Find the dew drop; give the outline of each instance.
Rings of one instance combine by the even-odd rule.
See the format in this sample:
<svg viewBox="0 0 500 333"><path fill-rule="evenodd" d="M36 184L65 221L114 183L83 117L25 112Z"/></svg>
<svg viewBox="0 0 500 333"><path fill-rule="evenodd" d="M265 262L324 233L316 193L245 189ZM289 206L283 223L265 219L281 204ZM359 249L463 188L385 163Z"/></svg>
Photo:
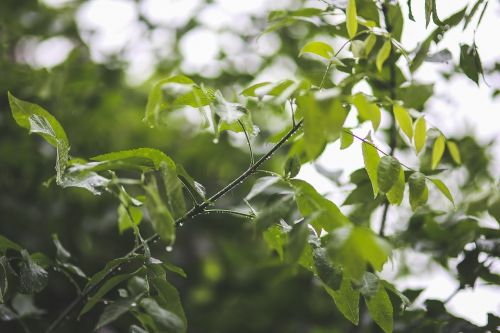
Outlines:
<svg viewBox="0 0 500 333"><path fill-rule="evenodd" d="M110 302L105 300L102 302L106 305L110 304L108 303Z"/></svg>
<svg viewBox="0 0 500 333"><path fill-rule="evenodd" d="M173 248L172 246L168 246L164 249L168 252L170 252L174 249Z"/></svg>
<svg viewBox="0 0 500 333"><path fill-rule="evenodd" d="M217 138L215 138L212 140L214 144L218 144L219 143L219 139Z"/></svg>
<svg viewBox="0 0 500 333"><path fill-rule="evenodd" d="M135 302L131 304L132 307L136 307L137 306L137 302L136 304Z"/></svg>

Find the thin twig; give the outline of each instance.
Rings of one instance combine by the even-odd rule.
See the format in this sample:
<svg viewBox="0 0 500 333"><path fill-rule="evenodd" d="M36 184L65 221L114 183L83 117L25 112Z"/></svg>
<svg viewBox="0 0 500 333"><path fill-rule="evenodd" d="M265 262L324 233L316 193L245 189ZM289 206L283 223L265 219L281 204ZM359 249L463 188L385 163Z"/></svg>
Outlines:
<svg viewBox="0 0 500 333"><path fill-rule="evenodd" d="M250 156L250 165L253 165L254 163L254 157L252 148L249 136L247 131L243 123L239 119L237 120L243 131L249 148Z"/></svg>
<svg viewBox="0 0 500 333"><path fill-rule="evenodd" d="M212 213L219 214L227 214L246 218L251 219L255 218L255 215L226 209L205 209L202 214L208 214Z"/></svg>
<svg viewBox="0 0 500 333"><path fill-rule="evenodd" d="M303 119L296 124L296 125L291 128L289 132L264 155L239 176L200 205L197 205L192 208L183 216L177 219L175 222L176 227L182 226L184 222L194 217L203 213L207 207L239 185L258 170L259 167L267 160L297 132L302 125ZM56 319L49 327L46 332L47 333L53 332L76 308L80 303L96 290L97 290L102 283L120 269L121 265L117 265L111 269L98 281L83 292L76 298L72 302ZM144 246L154 242L160 239L159 235L156 233L144 241L144 243L138 245L123 258L129 258L136 254L137 252L142 250Z"/></svg>

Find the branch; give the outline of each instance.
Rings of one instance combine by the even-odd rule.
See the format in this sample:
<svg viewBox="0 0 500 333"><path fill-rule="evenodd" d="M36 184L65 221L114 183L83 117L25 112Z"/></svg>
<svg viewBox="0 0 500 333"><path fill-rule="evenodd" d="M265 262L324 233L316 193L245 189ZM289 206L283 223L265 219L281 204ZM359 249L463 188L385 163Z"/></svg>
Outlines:
<svg viewBox="0 0 500 333"><path fill-rule="evenodd" d="M182 226L184 222L196 216L204 213L207 207L245 181L248 177L257 172L259 167L267 160L297 132L300 128L304 120L300 120L296 125L291 128L289 132L264 155L239 176L204 202L191 208L186 214L175 221L175 226L178 227ZM49 327L46 331L46 333L53 332L76 308L88 296L98 289L101 284L120 269L121 265L117 265L107 272L102 278L79 295L56 319ZM155 234L146 239L143 243L136 246L123 258L128 258L144 248L144 246L157 241L161 238L159 236L156 232Z"/></svg>

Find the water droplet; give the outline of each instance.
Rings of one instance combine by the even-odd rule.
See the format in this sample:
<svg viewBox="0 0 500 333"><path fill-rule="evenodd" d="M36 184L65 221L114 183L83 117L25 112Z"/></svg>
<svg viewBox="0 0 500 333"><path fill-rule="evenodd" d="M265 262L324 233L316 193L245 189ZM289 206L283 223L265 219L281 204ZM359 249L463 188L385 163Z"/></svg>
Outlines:
<svg viewBox="0 0 500 333"><path fill-rule="evenodd" d="M184 223L179 223L178 225L179 227L183 227Z"/></svg>
<svg viewBox="0 0 500 333"><path fill-rule="evenodd" d="M131 304L132 307L136 307L137 306L137 302L136 304L135 302Z"/></svg>
<svg viewBox="0 0 500 333"><path fill-rule="evenodd" d="M121 271L122 269L123 268L119 267L118 266L117 271Z"/></svg>
<svg viewBox="0 0 500 333"><path fill-rule="evenodd" d="M218 144L219 143L219 139L217 138L215 138L212 140L214 144Z"/></svg>
<svg viewBox="0 0 500 333"><path fill-rule="evenodd" d="M168 246L164 249L168 252L170 252L174 249L173 248L172 246Z"/></svg>
<svg viewBox="0 0 500 333"><path fill-rule="evenodd" d="M109 303L109 301L105 300L102 302L106 305L110 304Z"/></svg>

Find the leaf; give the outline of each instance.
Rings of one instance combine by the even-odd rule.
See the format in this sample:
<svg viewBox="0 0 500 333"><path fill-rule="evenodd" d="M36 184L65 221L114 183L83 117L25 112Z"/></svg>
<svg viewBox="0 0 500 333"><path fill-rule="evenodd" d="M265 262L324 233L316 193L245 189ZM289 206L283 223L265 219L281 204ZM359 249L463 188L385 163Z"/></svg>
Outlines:
<svg viewBox="0 0 500 333"><path fill-rule="evenodd" d="M334 300L335 303L340 312L344 315L344 317L350 321L355 325L358 325L359 321L359 291L353 289L351 283L349 276L343 275L342 282L339 290L335 291L327 287L325 287L326 290Z"/></svg>
<svg viewBox="0 0 500 333"><path fill-rule="evenodd" d="M379 288L379 278L374 274L370 272L365 272L362 277L361 281L359 284L359 288L358 288L360 292L363 296L368 297L374 296L377 292Z"/></svg>
<svg viewBox="0 0 500 333"><path fill-rule="evenodd" d="M372 33L370 33L364 42L364 56L369 56L377 40L376 35Z"/></svg>
<svg viewBox="0 0 500 333"><path fill-rule="evenodd" d="M432 11L432 4L434 0L425 0L425 19L426 25L425 23L426 28L427 28L430 22L431 15Z"/></svg>
<svg viewBox="0 0 500 333"><path fill-rule="evenodd" d="M138 148L136 149L126 150L108 153L96 156L90 159L95 161L104 162L93 168L99 170L131 169L137 169L141 171L159 170L162 163L164 163L170 168L175 170L176 168L175 164L170 157L159 150L151 148Z"/></svg>
<svg viewBox="0 0 500 333"><path fill-rule="evenodd" d="M153 87L149 95L144 119L142 120L152 127L159 125L159 117L162 110L171 111L176 108L188 106L197 108L208 105L214 100L213 92L210 90L204 90L197 85L188 77L181 75L177 75L158 81ZM167 98L165 99L163 95L163 90L165 89L167 93Z"/></svg>
<svg viewBox="0 0 500 333"><path fill-rule="evenodd" d="M477 0L474 5L469 12L465 16L465 18L463 30L465 30L469 24L479 8L479 6L485 1L483 0ZM487 3L486 5L483 7L486 7ZM478 24L479 26L479 21Z"/></svg>
<svg viewBox="0 0 500 333"><path fill-rule="evenodd" d="M101 189L106 187L110 182L110 180L92 171L82 170L78 170L79 166L75 165L70 167L67 171L63 178L62 182L60 184L63 188L72 187L76 187L85 189L89 191L95 195L101 195Z"/></svg>
<svg viewBox="0 0 500 333"><path fill-rule="evenodd" d="M69 151L70 149L68 139L63 128L57 120L46 110L39 106L16 98L9 92L8 94L9 102L14 119L19 126L29 130L29 133L36 133L46 140L51 145L55 147L57 152L56 165L56 180L58 184L62 184L63 175L66 168L69 157Z"/></svg>
<svg viewBox="0 0 500 333"><path fill-rule="evenodd" d="M385 62L388 58L391 52L391 40L387 39L379 51L376 58L376 67L380 73Z"/></svg>
<svg viewBox="0 0 500 333"><path fill-rule="evenodd" d="M0 276L1 278L3 274L3 283L0 279L0 306L5 302L4 297L8 290L8 280L7 271L10 267L9 266L8 260L6 256L1 256L0 259L0 266L2 270L0 272ZM0 320L2 320L2 315L0 309Z"/></svg>
<svg viewBox="0 0 500 333"><path fill-rule="evenodd" d="M301 56L305 53L311 53L319 56L328 60L332 58L334 54L334 50L333 49L330 45L320 41L311 41L306 44L301 50L299 54L299 56Z"/></svg>
<svg viewBox="0 0 500 333"><path fill-rule="evenodd" d="M22 250L21 254L23 258L19 265L19 277L20 279L19 292L23 294L32 294L40 292L47 286L48 282L48 273L41 267L33 261L29 254L26 250Z"/></svg>
<svg viewBox="0 0 500 333"><path fill-rule="evenodd" d="M413 126L412 119L409 114L409 113L405 108L398 104L394 104L393 107L393 111L395 119L402 131L403 131L410 141L413 139Z"/></svg>
<svg viewBox="0 0 500 333"><path fill-rule="evenodd" d="M267 177L262 177L258 179L255 182L252 187L250 191L245 198L246 200L250 200L254 198L260 194L264 192L270 187L276 183L280 180L280 178L276 176L265 176Z"/></svg>
<svg viewBox="0 0 500 333"><path fill-rule="evenodd" d="M324 284L334 291L340 289L343 275L341 267L331 262L330 258L327 255L326 249L322 248L317 248L313 250L313 255L314 265L316 269L318 276Z"/></svg>
<svg viewBox="0 0 500 333"><path fill-rule="evenodd" d="M206 191L203 185L195 181L187 172L181 164L176 164L176 168L177 174L179 178L191 193L197 196L201 201L205 200Z"/></svg>
<svg viewBox="0 0 500 333"><path fill-rule="evenodd" d="M405 184L405 178L403 168L400 168L398 178L396 182L393 186L386 194L389 203L396 205L400 205L402 202L404 194Z"/></svg>
<svg viewBox="0 0 500 333"><path fill-rule="evenodd" d="M34 304L33 295L16 294L12 300L12 307L15 311L17 313L16 318L21 319L31 317L38 317L46 312L39 308Z"/></svg>
<svg viewBox="0 0 500 333"><path fill-rule="evenodd" d="M284 169L284 174L285 178L294 178L299 172L301 167L301 163L300 160L297 155L293 155L293 156L288 158L285 164Z"/></svg>
<svg viewBox="0 0 500 333"><path fill-rule="evenodd" d="M16 313L11 309L5 305L4 304L0 304L0 320L3 321L12 321L17 319L18 317Z"/></svg>
<svg viewBox="0 0 500 333"><path fill-rule="evenodd" d="M158 302L164 309L169 311L177 316L181 319L182 323L182 327L180 332L185 332L187 328L187 322L186 317L184 312L179 294L176 288L165 279L160 277L150 279L151 284L158 293Z"/></svg>
<svg viewBox="0 0 500 333"><path fill-rule="evenodd" d="M446 139L445 138L441 133L436 139L433 146L432 155L432 166L431 166L433 170L437 167L443 155L445 147L445 143Z"/></svg>
<svg viewBox="0 0 500 333"><path fill-rule="evenodd" d="M53 242L56 247L56 258L62 262L67 262L70 260L71 256L71 255L63 246L59 240L58 235L56 234L52 234L52 236Z"/></svg>
<svg viewBox="0 0 500 333"><path fill-rule="evenodd" d="M409 178L409 190L410 196L409 198L412 209L414 210L418 207L426 203L428 198L428 190L426 184L426 180L425 175L419 172L413 172Z"/></svg>
<svg viewBox="0 0 500 333"><path fill-rule="evenodd" d="M282 261L284 256L283 251L283 245L285 244L287 236L283 229L280 225L274 225L269 228L263 232L263 237L268 247L272 250L276 251L276 252Z"/></svg>
<svg viewBox="0 0 500 333"><path fill-rule="evenodd" d="M161 308L155 300L151 298L144 298L140 303L144 309L153 319L155 323L159 328L158 332L181 333L185 331L185 326L181 318L177 315L170 311Z"/></svg>
<svg viewBox="0 0 500 333"><path fill-rule="evenodd" d="M427 129L426 131L426 122L424 117L419 117L415 124L414 137L414 141L416 152L417 156L424 147L426 142Z"/></svg>
<svg viewBox="0 0 500 333"><path fill-rule="evenodd" d="M307 242L309 234L308 222L303 220L303 221L293 224L292 228L288 234L288 241L285 246L284 251L285 256L285 260L290 263L297 263L305 249Z"/></svg>
<svg viewBox="0 0 500 333"><path fill-rule="evenodd" d="M128 257L116 258L108 262L103 269L93 275L84 288L83 291L84 292L88 291L91 287L100 282L109 272L113 270L117 267L125 263L130 262L135 260L142 261L143 257L139 255L135 255L137 256Z"/></svg>
<svg viewBox="0 0 500 333"><path fill-rule="evenodd" d="M131 325L129 329L129 333L149 333L149 332L140 327L136 325Z"/></svg>
<svg viewBox="0 0 500 333"><path fill-rule="evenodd" d="M368 101L365 95L361 93L358 93L352 97L352 102L356 107L359 113L360 117L364 120L371 120L374 131L378 129L380 123L381 117L381 113L379 107L374 103L368 102Z"/></svg>
<svg viewBox="0 0 500 333"><path fill-rule="evenodd" d="M260 212L255 219L255 223L257 231L261 232L265 230L274 224L278 223L282 219L289 215L294 205L293 198L291 195L283 195L280 199L275 201L270 205L266 205L264 209Z"/></svg>
<svg viewBox="0 0 500 333"><path fill-rule="evenodd" d="M462 164L461 163L461 157L460 152L456 143L451 141L448 141L446 142L448 150L454 162L458 165Z"/></svg>
<svg viewBox="0 0 500 333"><path fill-rule="evenodd" d="M370 264L375 270L380 271L390 255L391 249L390 245L383 239L374 234L372 230L368 228L349 225L342 228L339 228L333 231L331 240L329 241L328 248L330 256L341 264L347 274L355 279L361 278L366 269L366 264Z"/></svg>
<svg viewBox="0 0 500 333"><path fill-rule="evenodd" d="M448 188L440 179L430 178L431 181L446 198L454 205L454 200L452 195Z"/></svg>
<svg viewBox="0 0 500 333"><path fill-rule="evenodd" d="M137 296L120 299L107 306L106 306L97 323L94 330L98 330L103 327L111 323L130 310L139 300L143 296L142 294Z"/></svg>
<svg viewBox="0 0 500 333"><path fill-rule="evenodd" d="M162 265L162 267L183 277L186 278L187 276L186 272L180 267L168 262L163 262Z"/></svg>
<svg viewBox="0 0 500 333"><path fill-rule="evenodd" d="M346 10L346 26L349 38L353 39L357 32L358 26L357 18L356 1L354 0L348 0L348 4Z"/></svg>
<svg viewBox="0 0 500 333"><path fill-rule="evenodd" d="M362 146L362 152L366 171L367 171L373 189L374 197L376 197L379 191L377 175L378 166L380 159L377 151L375 147L368 143L363 141Z"/></svg>
<svg viewBox="0 0 500 333"><path fill-rule="evenodd" d="M415 21L412 10L412 0L407 0L408 12L408 17L411 21L415 22Z"/></svg>
<svg viewBox="0 0 500 333"><path fill-rule="evenodd" d="M347 129L344 129L341 133L341 139L340 149L342 150L346 149L352 145L354 139L353 135L351 131Z"/></svg>
<svg viewBox="0 0 500 333"><path fill-rule="evenodd" d="M400 174L401 166L398 160L391 156L383 156L380 160L378 164L377 171L377 179L380 192L387 193L395 185L398 180Z"/></svg>
<svg viewBox="0 0 500 333"><path fill-rule="evenodd" d="M136 275L142 274L144 271L144 266L131 273L116 275L112 277L105 281L102 285L87 301L80 312L78 317L80 317L92 309L107 293L118 285L122 282L127 280Z"/></svg>
<svg viewBox="0 0 500 333"><path fill-rule="evenodd" d="M367 303L368 310L371 316L377 325L381 327L385 333L392 333L393 329L393 309L392 304L388 295L385 289L382 284L379 284L377 292L373 296L369 297L365 297L366 305Z"/></svg>
<svg viewBox="0 0 500 333"><path fill-rule="evenodd" d="M300 212L303 217L307 217L315 214L313 219L311 218L310 223L317 231L323 229L326 231L330 231L336 228L351 223L348 219L333 202L325 198L316 191L313 186L302 180L295 179L290 181L294 189L296 202Z"/></svg>
<svg viewBox="0 0 500 333"><path fill-rule="evenodd" d="M172 168L172 167L163 162L162 162L160 166L161 176L162 174L163 183L160 187L162 196L164 196L166 205L171 213L174 219L179 218L184 215L186 211L186 207L184 195L183 190L183 184L177 176L176 168Z"/></svg>
<svg viewBox="0 0 500 333"><path fill-rule="evenodd" d="M132 228L133 224L139 225L142 219L142 209L132 206L128 206L128 213L125 205L121 204L118 208L118 223L119 233L122 234L126 229Z"/></svg>
<svg viewBox="0 0 500 333"><path fill-rule="evenodd" d="M444 49L429 55L425 58L425 61L435 63L447 63L452 60L452 56L451 52L447 49Z"/></svg>
<svg viewBox="0 0 500 333"><path fill-rule="evenodd" d="M480 58L475 44L471 46L466 44L462 44L460 48L461 52L460 53L460 67L466 76L479 85L479 74L483 74L483 70Z"/></svg>
<svg viewBox="0 0 500 333"><path fill-rule="evenodd" d="M5 252L7 249L11 249L20 252L24 249L23 248L14 242L1 235L0 236L0 253L1 253Z"/></svg>
<svg viewBox="0 0 500 333"><path fill-rule="evenodd" d="M152 175L149 179L148 184L144 188L145 190L146 200L145 204L148 211L151 224L162 240L166 241L170 246L175 242L175 222L169 210L162 200L158 191L156 179Z"/></svg>

